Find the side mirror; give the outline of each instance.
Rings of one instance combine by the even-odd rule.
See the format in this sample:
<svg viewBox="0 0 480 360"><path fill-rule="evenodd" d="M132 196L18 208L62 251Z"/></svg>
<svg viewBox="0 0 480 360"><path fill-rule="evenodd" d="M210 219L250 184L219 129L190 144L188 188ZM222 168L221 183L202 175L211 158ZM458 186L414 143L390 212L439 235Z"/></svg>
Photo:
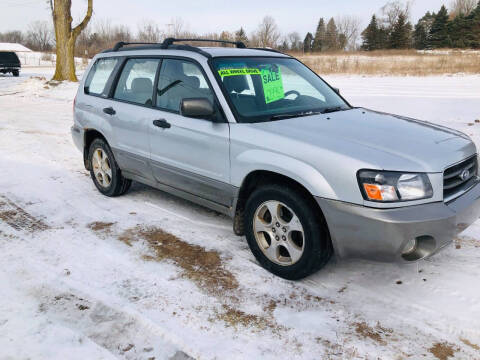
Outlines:
<svg viewBox="0 0 480 360"><path fill-rule="evenodd" d="M84 88L84 92L85 94L89 94L89 86L85 86Z"/></svg>
<svg viewBox="0 0 480 360"><path fill-rule="evenodd" d="M204 119L213 120L214 118L215 110L210 100L206 98L186 98L181 100L180 111L182 116L196 118L200 118Z"/></svg>
<svg viewBox="0 0 480 360"><path fill-rule="evenodd" d="M333 89L339 96L340 94L340 89L335 87L333 87Z"/></svg>

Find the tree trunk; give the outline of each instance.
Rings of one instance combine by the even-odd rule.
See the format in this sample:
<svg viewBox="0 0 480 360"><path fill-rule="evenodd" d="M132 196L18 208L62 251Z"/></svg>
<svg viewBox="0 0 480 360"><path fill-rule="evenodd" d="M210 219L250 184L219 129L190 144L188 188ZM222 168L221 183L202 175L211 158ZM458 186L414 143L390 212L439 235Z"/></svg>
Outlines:
<svg viewBox="0 0 480 360"><path fill-rule="evenodd" d="M79 35L87 25L91 18L93 11L92 4L93 0L88 0L88 6L87 13L81 23L72 29L71 0L54 0L52 11L53 20L55 29L56 43L56 68L55 73L52 79L60 81L66 80L75 82L78 81L76 77L74 55L76 41Z"/></svg>

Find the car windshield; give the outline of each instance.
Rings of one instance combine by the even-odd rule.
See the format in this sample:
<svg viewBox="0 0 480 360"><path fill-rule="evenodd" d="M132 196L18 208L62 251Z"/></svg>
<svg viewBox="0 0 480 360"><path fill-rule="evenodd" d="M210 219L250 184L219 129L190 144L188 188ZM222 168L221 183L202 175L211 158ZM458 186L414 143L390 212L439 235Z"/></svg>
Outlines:
<svg viewBox="0 0 480 360"><path fill-rule="evenodd" d="M281 119L350 109L349 105L329 86L318 76L296 59L290 58L262 57L239 57L235 58L217 58L213 60L213 67L233 108L238 122L253 122L272 121Z"/></svg>

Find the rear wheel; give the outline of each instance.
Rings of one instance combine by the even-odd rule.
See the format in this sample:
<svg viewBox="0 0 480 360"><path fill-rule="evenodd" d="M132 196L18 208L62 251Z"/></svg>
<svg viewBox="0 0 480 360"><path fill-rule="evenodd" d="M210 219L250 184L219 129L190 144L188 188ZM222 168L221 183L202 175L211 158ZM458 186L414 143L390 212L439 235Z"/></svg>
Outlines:
<svg viewBox="0 0 480 360"><path fill-rule="evenodd" d="M13 70L12 73L14 77L18 77L19 75L19 70Z"/></svg>
<svg viewBox="0 0 480 360"><path fill-rule="evenodd" d="M122 195L127 192L131 185L131 180L127 179L123 177L110 148L104 140L100 139L95 139L90 146L89 153L90 173L93 181L98 190L104 195L112 197Z"/></svg>
<svg viewBox="0 0 480 360"><path fill-rule="evenodd" d="M328 230L326 223L318 208L313 204L313 200L309 198L300 190L278 185L269 185L260 188L253 192L246 204L245 221L245 228L248 243L255 257L263 267L274 274L286 279L295 280L303 278L317 271L327 263L333 252Z"/></svg>

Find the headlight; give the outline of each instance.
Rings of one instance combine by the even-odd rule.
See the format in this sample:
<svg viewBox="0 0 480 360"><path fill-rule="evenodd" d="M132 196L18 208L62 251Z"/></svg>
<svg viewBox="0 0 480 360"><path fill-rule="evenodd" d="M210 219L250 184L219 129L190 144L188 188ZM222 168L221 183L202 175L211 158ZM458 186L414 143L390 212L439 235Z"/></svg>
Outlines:
<svg viewBox="0 0 480 360"><path fill-rule="evenodd" d="M420 173L407 173L386 171L360 170L358 173L358 180L364 200L379 202L392 202L407 201L431 198L433 194L432 186L427 175Z"/></svg>

